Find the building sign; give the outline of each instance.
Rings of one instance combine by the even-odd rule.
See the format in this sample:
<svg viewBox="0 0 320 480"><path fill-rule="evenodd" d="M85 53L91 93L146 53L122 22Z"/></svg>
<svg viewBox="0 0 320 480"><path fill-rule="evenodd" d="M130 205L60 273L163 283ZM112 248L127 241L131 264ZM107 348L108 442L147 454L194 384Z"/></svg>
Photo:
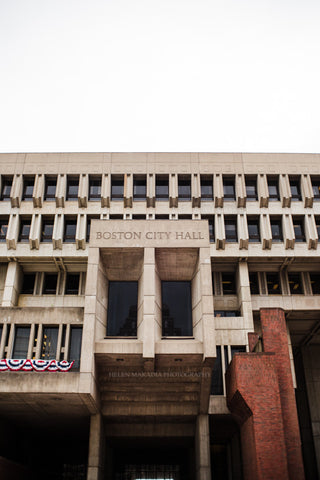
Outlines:
<svg viewBox="0 0 320 480"><path fill-rule="evenodd" d="M167 247L171 246L178 247L199 247L208 246L209 242L208 223L204 220L183 220L179 221L171 220L141 220L96 220L92 221L90 237L90 246L99 247L143 247L147 246L158 247Z"/></svg>

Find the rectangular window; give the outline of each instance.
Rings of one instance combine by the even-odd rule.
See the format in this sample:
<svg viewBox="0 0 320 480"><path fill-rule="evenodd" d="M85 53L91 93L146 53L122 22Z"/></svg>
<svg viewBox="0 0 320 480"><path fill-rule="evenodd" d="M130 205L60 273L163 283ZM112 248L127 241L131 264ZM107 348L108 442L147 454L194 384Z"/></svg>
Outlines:
<svg viewBox="0 0 320 480"><path fill-rule="evenodd" d="M251 295L259 295L260 293L259 288L258 273L256 272L251 272L250 274L249 272L249 277L250 289Z"/></svg>
<svg viewBox="0 0 320 480"><path fill-rule="evenodd" d="M267 180L268 184L269 200L272 201L276 201L280 200L279 191L279 183L278 178L272 177L268 177Z"/></svg>
<svg viewBox="0 0 320 480"><path fill-rule="evenodd" d="M246 187L246 193L247 201L254 201L258 200L257 183L257 178L250 177L246 177L245 179Z"/></svg>
<svg viewBox="0 0 320 480"><path fill-rule="evenodd" d="M266 273L267 285L268 295L281 294L280 276L279 273L274 273L268 272Z"/></svg>
<svg viewBox="0 0 320 480"><path fill-rule="evenodd" d="M235 181L234 177L223 177L223 184L224 200L227 201L233 201L236 199L235 186Z"/></svg>
<svg viewBox="0 0 320 480"><path fill-rule="evenodd" d="M272 217L270 218L272 237L272 241L275 242L281 242L283 241L282 224L281 219L273 218Z"/></svg>
<svg viewBox="0 0 320 480"><path fill-rule="evenodd" d="M12 177L9 177L5 176L3 177L2 178L2 183L1 196L1 200L5 201L10 200L10 196L12 187Z"/></svg>
<svg viewBox="0 0 320 480"><path fill-rule="evenodd" d="M8 218L0 218L0 242L6 242L6 238L8 227Z"/></svg>
<svg viewBox="0 0 320 480"><path fill-rule="evenodd" d="M222 395L224 394L223 387L222 368L221 351L221 346L217 344L216 349L217 356L215 360L214 365L212 372L211 393L211 395Z"/></svg>
<svg viewBox="0 0 320 480"><path fill-rule="evenodd" d="M169 197L169 176L167 175L156 175L156 200L159 201L168 201Z"/></svg>
<svg viewBox="0 0 320 480"><path fill-rule="evenodd" d="M68 176L67 179L67 192L66 199L69 200L77 200L78 198L79 181L79 177Z"/></svg>
<svg viewBox="0 0 320 480"><path fill-rule="evenodd" d="M245 353L246 351L246 346L242 345L240 346L231 346L231 361L233 358L234 354L239 353Z"/></svg>
<svg viewBox="0 0 320 480"><path fill-rule="evenodd" d="M303 218L297 218L293 217L293 224L295 236L295 241L298 242L304 242L306 241L304 227L304 223Z"/></svg>
<svg viewBox="0 0 320 480"><path fill-rule="evenodd" d="M86 237L86 241L88 244L90 237L91 225L91 221L97 219L99 219L99 216L88 216L87 219L87 226Z"/></svg>
<svg viewBox="0 0 320 480"><path fill-rule="evenodd" d="M18 241L20 242L27 243L29 242L29 238L31 225L31 219L26 219L26 218L20 220L20 227Z"/></svg>
<svg viewBox="0 0 320 480"><path fill-rule="evenodd" d="M80 279L80 274L78 273L75 274L67 273L65 287L65 295L78 295L79 293Z"/></svg>
<svg viewBox="0 0 320 480"><path fill-rule="evenodd" d="M101 177L95 177L89 176L89 201L99 201L101 198Z"/></svg>
<svg viewBox="0 0 320 480"><path fill-rule="evenodd" d="M173 336L192 336L192 317L191 294L191 282L185 281L162 281L162 334L164 337Z"/></svg>
<svg viewBox="0 0 320 480"><path fill-rule="evenodd" d="M53 240L52 239L54 224L54 218L50 217L45 217L45 215L42 219L41 239L41 242L45 243L49 243Z"/></svg>
<svg viewBox="0 0 320 480"><path fill-rule="evenodd" d="M240 311L232 310L214 310L214 316L219 318L220 317L237 317L241 316Z"/></svg>
<svg viewBox="0 0 320 480"><path fill-rule="evenodd" d="M298 294L303 294L303 288L302 281L300 273L288 273L288 278L290 290L291 295Z"/></svg>
<svg viewBox="0 0 320 480"><path fill-rule="evenodd" d="M137 337L137 311L138 289L138 282L129 282L109 281L108 306L107 329L107 336L120 336Z"/></svg>
<svg viewBox="0 0 320 480"><path fill-rule="evenodd" d="M301 195L300 180L296 178L290 178L290 188L292 197L292 201L301 201L302 198Z"/></svg>
<svg viewBox="0 0 320 480"><path fill-rule="evenodd" d="M43 335L41 349L41 359L44 360L49 360L56 359L57 355L57 349L58 337L59 327L44 327L43 330Z"/></svg>
<svg viewBox="0 0 320 480"><path fill-rule="evenodd" d="M189 175L178 175L178 200L183 201L190 201L191 199L191 176Z"/></svg>
<svg viewBox="0 0 320 480"><path fill-rule="evenodd" d="M320 178L318 177L311 177L312 185L312 189L314 197L314 201L320 201Z"/></svg>
<svg viewBox="0 0 320 480"><path fill-rule="evenodd" d="M205 176L201 175L200 179L201 191L201 199L205 201L208 201L213 200L213 179L212 175L210 176Z"/></svg>
<svg viewBox="0 0 320 480"><path fill-rule="evenodd" d="M146 177L145 175L141 176L135 175L133 177L133 200L136 201L142 201L146 200Z"/></svg>
<svg viewBox="0 0 320 480"><path fill-rule="evenodd" d="M133 220L146 220L146 215L140 214L133 214L132 217Z"/></svg>
<svg viewBox="0 0 320 480"><path fill-rule="evenodd" d="M16 326L15 329L15 335L12 356L13 359L27 359L28 355L28 349L30 333L30 326Z"/></svg>
<svg viewBox="0 0 320 480"><path fill-rule="evenodd" d="M23 294L33 294L34 290L36 274L32 273L30 274L24 274L23 277L23 282L21 290L22 295Z"/></svg>
<svg viewBox="0 0 320 480"><path fill-rule="evenodd" d="M47 201L54 201L55 199L56 191L57 177L45 177L45 190L44 199Z"/></svg>
<svg viewBox="0 0 320 480"><path fill-rule="evenodd" d="M26 177L24 178L23 179L23 191L22 200L29 201L33 200L32 199L34 186L34 177Z"/></svg>
<svg viewBox="0 0 320 480"><path fill-rule="evenodd" d="M118 201L123 200L124 194L124 176L122 175L112 175L111 178L111 200L114 201Z"/></svg>
<svg viewBox="0 0 320 480"><path fill-rule="evenodd" d="M249 218L248 216L248 226L249 242L252 243L260 242L260 234L259 219L255 218Z"/></svg>
<svg viewBox="0 0 320 480"><path fill-rule="evenodd" d="M45 273L44 278L43 290L43 294L47 294L54 295L56 294L57 286L58 275L53 273Z"/></svg>
<svg viewBox="0 0 320 480"><path fill-rule="evenodd" d="M209 234L209 238L211 243L213 243L215 240L214 222L214 216L211 215L209 216L202 215L201 218L207 220L208 220Z"/></svg>
<svg viewBox="0 0 320 480"><path fill-rule="evenodd" d="M77 224L77 220L72 218L65 217L64 240L65 243L71 243L75 242L76 230Z"/></svg>
<svg viewBox="0 0 320 480"><path fill-rule="evenodd" d="M319 295L320 293L320 275L316 273L310 273L310 281L313 295Z"/></svg>
<svg viewBox="0 0 320 480"><path fill-rule="evenodd" d="M236 285L235 275L234 273L222 272L221 276L222 278L222 283L223 295L235 295L237 294Z"/></svg>
<svg viewBox="0 0 320 480"><path fill-rule="evenodd" d="M238 241L237 228L237 218L235 217L225 217L225 231L226 241L231 243L235 243Z"/></svg>
<svg viewBox="0 0 320 480"><path fill-rule="evenodd" d="M68 361L70 362L74 361L73 369L77 371L80 367L81 350L82 338L82 327L72 326L71 325L70 336L69 353L68 357Z"/></svg>

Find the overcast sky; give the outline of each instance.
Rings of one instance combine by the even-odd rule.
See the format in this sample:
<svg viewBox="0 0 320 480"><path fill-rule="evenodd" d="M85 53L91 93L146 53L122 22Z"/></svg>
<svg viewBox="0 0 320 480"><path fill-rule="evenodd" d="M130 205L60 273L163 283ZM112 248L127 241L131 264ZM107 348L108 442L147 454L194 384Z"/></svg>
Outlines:
<svg viewBox="0 0 320 480"><path fill-rule="evenodd" d="M0 0L0 152L53 151L239 151L320 152L320 0Z"/></svg>

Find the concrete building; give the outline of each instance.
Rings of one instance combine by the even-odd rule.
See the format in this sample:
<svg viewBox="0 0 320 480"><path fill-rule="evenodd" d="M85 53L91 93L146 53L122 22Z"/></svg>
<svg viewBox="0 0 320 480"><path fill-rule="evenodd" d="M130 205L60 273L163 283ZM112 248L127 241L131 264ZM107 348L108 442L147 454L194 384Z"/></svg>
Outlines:
<svg viewBox="0 0 320 480"><path fill-rule="evenodd" d="M198 480L317 479L320 469L320 260L318 247L320 235L320 155L303 154L132 153L0 154L0 295L1 307L0 330L0 479L132 480L147 479Z"/></svg>

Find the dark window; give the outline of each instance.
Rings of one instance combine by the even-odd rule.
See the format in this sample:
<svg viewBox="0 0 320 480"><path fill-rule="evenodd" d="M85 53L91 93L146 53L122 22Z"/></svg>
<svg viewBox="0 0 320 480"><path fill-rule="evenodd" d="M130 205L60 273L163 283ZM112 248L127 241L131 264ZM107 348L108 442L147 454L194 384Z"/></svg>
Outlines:
<svg viewBox="0 0 320 480"><path fill-rule="evenodd" d="M71 326L70 333L70 339L69 350L68 361L70 362L74 361L73 367L71 368L75 369L79 369L80 367L81 350L82 336L82 327Z"/></svg>
<svg viewBox="0 0 320 480"><path fill-rule="evenodd" d="M272 201L276 201L280 200L279 191L279 186L278 179L272 177L267 179L268 183L269 200Z"/></svg>
<svg viewBox="0 0 320 480"><path fill-rule="evenodd" d="M119 176L116 176L112 175L111 180L111 200L116 201L123 200L124 192L124 179L123 175Z"/></svg>
<svg viewBox="0 0 320 480"><path fill-rule="evenodd" d="M23 278L23 282L21 290L22 295L23 294L33 294L35 282L36 274L32 274L34 273L30 274L24 274Z"/></svg>
<svg viewBox="0 0 320 480"><path fill-rule="evenodd" d="M6 241L6 237L8 228L8 219L3 218L1 219L0 220L0 242L4 242Z"/></svg>
<svg viewBox="0 0 320 480"><path fill-rule="evenodd" d="M12 177L2 177L2 185L1 196L1 200L10 200L10 197L12 185Z"/></svg>
<svg viewBox="0 0 320 480"><path fill-rule="evenodd" d="M293 224L295 236L295 241L298 242L305 242L306 239L305 238L304 223L302 218L293 218Z"/></svg>
<svg viewBox="0 0 320 480"><path fill-rule="evenodd" d="M249 275L250 291L252 295L258 295L260 294L259 287L258 274L255 272L250 272Z"/></svg>
<svg viewBox="0 0 320 480"><path fill-rule="evenodd" d="M108 307L107 328L107 336L137 336L137 310L138 288L138 282L127 282L109 281Z"/></svg>
<svg viewBox="0 0 320 480"><path fill-rule="evenodd" d="M146 176L135 176L134 174L133 179L133 199L136 201L142 201L146 199Z"/></svg>
<svg viewBox="0 0 320 480"><path fill-rule="evenodd" d="M320 201L320 178L312 178L312 188L315 202L316 201Z"/></svg>
<svg viewBox="0 0 320 480"><path fill-rule="evenodd" d="M121 220L123 219L123 215L121 214L110 214L109 218L111 219L109 220Z"/></svg>
<svg viewBox="0 0 320 480"><path fill-rule="evenodd" d="M315 273L310 273L310 280L311 284L312 292L314 295L319 295L320 293L320 275Z"/></svg>
<svg viewBox="0 0 320 480"><path fill-rule="evenodd" d="M41 238L41 242L48 243L49 243L53 240L52 239L54 224L54 219L49 217L43 217L42 222Z"/></svg>
<svg viewBox="0 0 320 480"><path fill-rule="evenodd" d="M3 330L3 325L0 325L0 344L1 342Z"/></svg>
<svg viewBox="0 0 320 480"><path fill-rule="evenodd" d="M162 281L162 334L164 337L171 336L192 336L192 318L191 295L191 282L185 281Z"/></svg>
<svg viewBox="0 0 320 480"><path fill-rule="evenodd" d="M34 187L34 177L27 177L23 179L23 194L22 199L26 201L28 201L32 200L33 191Z"/></svg>
<svg viewBox="0 0 320 480"><path fill-rule="evenodd" d="M68 175L67 180L67 200L76 200L78 197L79 181L79 177L69 177Z"/></svg>
<svg viewBox="0 0 320 480"><path fill-rule="evenodd" d="M200 179L201 189L201 199L204 200L212 200L213 198L213 177L211 176L202 176L202 174Z"/></svg>
<svg viewBox="0 0 320 480"><path fill-rule="evenodd" d="M215 237L214 220L214 216L205 216L203 214L201 218L204 219L208 220L209 234L210 243L215 241Z"/></svg>
<svg viewBox="0 0 320 480"><path fill-rule="evenodd" d="M237 221L236 217L226 217L225 220L225 229L226 241L228 242L232 242L234 243L238 241L237 230Z"/></svg>
<svg viewBox="0 0 320 480"><path fill-rule="evenodd" d="M258 199L257 186L257 179L255 178L247 178L245 179L246 185L246 193L247 201L255 201Z"/></svg>
<svg viewBox="0 0 320 480"><path fill-rule="evenodd" d="M138 214L133 214L132 217L133 220L146 220L146 215Z"/></svg>
<svg viewBox="0 0 320 480"><path fill-rule="evenodd" d="M246 351L246 347L243 345L239 346L231 346L231 361L232 359L234 355L234 354L239 353L245 353Z"/></svg>
<svg viewBox="0 0 320 480"><path fill-rule="evenodd" d="M75 274L67 273L66 279L65 290L65 294L68 295L78 295L79 291L80 279L80 274L78 273Z"/></svg>
<svg viewBox="0 0 320 480"><path fill-rule="evenodd" d="M169 215L167 214L156 214L155 216L155 220L169 220Z"/></svg>
<svg viewBox="0 0 320 480"><path fill-rule="evenodd" d="M192 214L180 214L179 213L178 218L181 220L192 220Z"/></svg>
<svg viewBox="0 0 320 480"><path fill-rule="evenodd" d="M315 219L317 232L318 238L318 242L320 242L320 217L317 217L316 215Z"/></svg>
<svg viewBox="0 0 320 480"><path fill-rule="evenodd" d="M43 290L43 294L48 294L55 295L56 293L57 285L58 275L53 273L45 273L44 278Z"/></svg>
<svg viewBox="0 0 320 480"><path fill-rule="evenodd" d="M241 316L240 313L240 311L230 310L215 310L214 312L214 316L217 317L237 317Z"/></svg>
<svg viewBox="0 0 320 480"><path fill-rule="evenodd" d="M89 176L89 200L92 201L96 201L100 200L101 196L101 177L93 177Z"/></svg>
<svg viewBox="0 0 320 480"><path fill-rule="evenodd" d="M277 294L281 294L281 290L280 279L279 273L272 273L268 272L267 274L266 272L267 286L268 294L270 295Z"/></svg>
<svg viewBox="0 0 320 480"><path fill-rule="evenodd" d="M222 278L222 283L223 295L236 295L237 291L236 292L236 287L235 274L233 273L222 272L221 276Z"/></svg>
<svg viewBox="0 0 320 480"><path fill-rule="evenodd" d="M256 242L260 242L260 236L259 219L249 219L248 217L248 228L249 238L249 242L253 243Z"/></svg>
<svg viewBox="0 0 320 480"><path fill-rule="evenodd" d="M233 178L227 177L223 177L223 184L224 200L229 201L233 201L236 199L235 188L235 180L233 176Z"/></svg>
<svg viewBox="0 0 320 480"><path fill-rule="evenodd" d="M292 295L297 294L303 294L303 289L301 277L300 273L288 273L288 278L290 290L290 292Z"/></svg>
<svg viewBox="0 0 320 480"><path fill-rule="evenodd" d="M28 348L30 332L30 327L28 326L18 326L20 327L15 327L15 334L13 350L12 354L12 358L17 359L27 359L28 353Z"/></svg>
<svg viewBox="0 0 320 480"><path fill-rule="evenodd" d="M45 190L44 199L47 201L55 201L56 189L57 178L50 177L46 177L45 180Z"/></svg>
<svg viewBox="0 0 320 480"><path fill-rule="evenodd" d="M169 178L167 175L165 176L156 175L156 200L159 201L167 201L169 198Z"/></svg>
<svg viewBox="0 0 320 480"><path fill-rule="evenodd" d="M297 179L290 179L290 188L292 197L292 201L300 201L301 199L301 194L300 181Z"/></svg>
<svg viewBox="0 0 320 480"><path fill-rule="evenodd" d="M221 346L217 346L216 348L217 356L215 360L214 365L212 372L211 393L213 395L223 395L223 384L222 371L221 350Z"/></svg>
<svg viewBox="0 0 320 480"><path fill-rule="evenodd" d="M283 241L282 224L281 219L274 219L271 217L270 221L271 225L272 239L273 242L281 242Z"/></svg>
<svg viewBox="0 0 320 480"><path fill-rule="evenodd" d="M20 227L18 241L21 242L26 243L29 241L29 237L31 225L31 219L21 219L20 223Z"/></svg>
<svg viewBox="0 0 320 480"><path fill-rule="evenodd" d="M41 349L41 359L43 360L47 360L56 359L58 338L59 327L44 327L43 330L43 335Z"/></svg>
<svg viewBox="0 0 320 480"><path fill-rule="evenodd" d="M64 242L69 243L75 242L76 229L77 225L77 221L76 219L72 219L65 217L65 221L64 238Z"/></svg>
<svg viewBox="0 0 320 480"><path fill-rule="evenodd" d="M178 178L178 199L182 201L190 201L191 199L191 177L189 176L183 176L179 175Z"/></svg>

